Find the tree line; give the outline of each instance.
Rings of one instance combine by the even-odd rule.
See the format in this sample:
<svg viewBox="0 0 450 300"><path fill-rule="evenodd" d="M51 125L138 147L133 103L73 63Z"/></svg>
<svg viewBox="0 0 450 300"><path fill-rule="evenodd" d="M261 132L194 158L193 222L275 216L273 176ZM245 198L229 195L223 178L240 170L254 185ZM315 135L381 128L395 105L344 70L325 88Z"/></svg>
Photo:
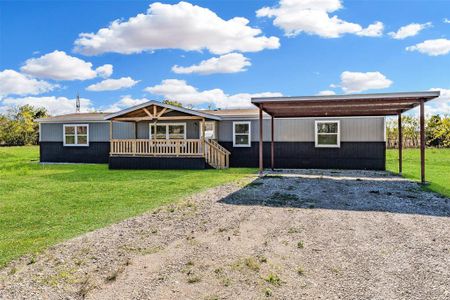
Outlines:
<svg viewBox="0 0 450 300"><path fill-rule="evenodd" d="M0 145L5 146L11 146L34 145L38 144L39 138L39 126L34 120L48 116L46 109L42 108L35 108L29 105L25 105L16 108L12 108L5 113L0 114ZM450 148L450 116L433 115L433 116L426 118L426 145L432 147L445 147ZM403 138L403 147L408 148L419 147L420 143L419 123L419 119L416 117L405 115L402 116ZM398 127L396 118L388 118L386 124L386 130L387 148L398 148ZM166 100L168 104L181 106L181 103Z"/></svg>
<svg viewBox="0 0 450 300"><path fill-rule="evenodd" d="M440 147L450 148L450 117L447 116L434 115L425 119L426 127L425 135L426 141L426 145L430 147ZM403 147L408 148L415 148L420 146L420 125L418 117L403 115L402 118L402 125ZM398 122L396 118L394 119L389 118L386 123L386 130L387 148L398 148Z"/></svg>

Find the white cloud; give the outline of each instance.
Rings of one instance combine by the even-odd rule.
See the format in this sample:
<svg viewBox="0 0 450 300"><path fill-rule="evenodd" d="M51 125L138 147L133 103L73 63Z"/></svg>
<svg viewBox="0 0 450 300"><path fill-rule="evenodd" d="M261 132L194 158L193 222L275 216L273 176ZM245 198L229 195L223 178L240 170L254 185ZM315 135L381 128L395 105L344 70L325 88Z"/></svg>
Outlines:
<svg viewBox="0 0 450 300"><path fill-rule="evenodd" d="M21 72L37 77L58 80L85 80L94 78L98 75L97 71L102 76L112 72L112 65L105 65L100 67L96 70L92 69L92 63L83 60L66 54L64 51L55 50L54 52L49 53L37 58L33 58L26 60L25 64L21 68Z"/></svg>
<svg viewBox="0 0 450 300"><path fill-rule="evenodd" d="M393 82L385 77L386 76L379 72L356 72L344 71L340 77L341 81L340 85L342 89L345 93L356 93L372 89L379 89L388 88Z"/></svg>
<svg viewBox="0 0 450 300"><path fill-rule="evenodd" d="M161 84L145 88L145 91L155 95L163 96L165 99L176 100L186 105L192 105L211 104L218 108L240 108L251 107L253 106L250 101L251 97L266 97L282 96L281 93L268 92L258 93L242 93L230 95L225 93L223 90L217 88L215 89L200 91L196 88L187 84L185 80L169 79L161 81Z"/></svg>
<svg viewBox="0 0 450 300"><path fill-rule="evenodd" d="M1 103L0 110L4 111L12 107L20 106L28 104L34 107L42 107L46 108L50 115L58 115L62 114L75 113L76 107L76 99L70 99L63 97L47 96L49 97L33 97L11 98L7 98L3 99ZM86 112L93 111L92 102L88 99L80 98L81 109L79 110L82 112Z"/></svg>
<svg viewBox="0 0 450 300"><path fill-rule="evenodd" d="M105 108L103 111L112 112L114 112L122 110L126 108L141 104L150 101L149 99L145 98L135 99L133 98L129 95L123 95L120 100Z"/></svg>
<svg viewBox="0 0 450 300"><path fill-rule="evenodd" d="M0 97L10 95L35 95L51 91L58 86L49 83L45 81L35 79L12 70L7 69L0 72Z"/></svg>
<svg viewBox="0 0 450 300"><path fill-rule="evenodd" d="M440 91L440 97L427 103L426 112L427 114L436 115L434 114L446 115L450 115L450 89L438 88L431 88L430 91Z"/></svg>
<svg viewBox="0 0 450 300"><path fill-rule="evenodd" d="M445 23L450 24L450 19L446 18L444 18L443 21Z"/></svg>
<svg viewBox="0 0 450 300"><path fill-rule="evenodd" d="M320 91L317 95L321 96L336 95L336 92L335 92L331 90L322 90L324 91Z"/></svg>
<svg viewBox="0 0 450 300"><path fill-rule="evenodd" d="M382 36L384 28L384 24L382 22L378 21L374 23L365 28L355 34L359 36L373 37L377 37Z"/></svg>
<svg viewBox="0 0 450 300"><path fill-rule="evenodd" d="M425 41L417 44L406 48L407 51L418 51L418 52L432 56L447 55L450 51L450 40L442 38L440 39L427 40Z"/></svg>
<svg viewBox="0 0 450 300"><path fill-rule="evenodd" d="M372 24L365 28L358 24L339 19L336 15L332 16L330 14L342 8L342 4L340 0L280 0L278 6L274 7L263 7L256 12L258 17L265 17L274 18L273 24L283 30L287 36L295 36L303 32L308 34L321 36L327 38L337 38L345 34L355 34L361 36L369 36L374 37L381 36L383 31L383 23L379 22Z"/></svg>
<svg viewBox="0 0 450 300"><path fill-rule="evenodd" d="M134 80L130 77L121 77L123 78L115 79L106 79L102 81L95 84L89 85L86 89L86 90L93 91L112 91L131 87L135 85L139 82L138 80Z"/></svg>
<svg viewBox="0 0 450 300"><path fill-rule="evenodd" d="M172 67L172 71L178 74L187 74L196 73L205 75L209 74L220 73L234 73L246 71L246 67L250 66L251 64L248 58L243 55L239 53L230 53L218 57L214 57L207 60L202 61L198 64L187 67L182 67L176 65Z"/></svg>
<svg viewBox="0 0 450 300"><path fill-rule="evenodd" d="M107 52L112 52L126 54L137 53L161 49L182 49L188 51L198 51L206 49L215 54L225 54L233 51L250 52L256 52L265 49L279 48L279 38L261 36L262 30L248 26L249 21L241 17L236 17L229 20L223 20L211 10L185 2L181 2L173 5L156 2L151 4L146 13L140 14L125 21L119 20L114 20L108 28L102 28L96 33L81 33L75 43L75 51L88 55L95 55Z"/></svg>
<svg viewBox="0 0 450 300"><path fill-rule="evenodd" d="M97 75L103 78L107 78L111 76L113 72L113 66L110 64L106 64L97 68L96 69Z"/></svg>
<svg viewBox="0 0 450 300"><path fill-rule="evenodd" d="M431 22L426 22L428 23L421 23L423 24L415 23L411 23L411 24L400 27L397 32L389 32L388 34L394 39L403 39L417 35L422 30L433 26Z"/></svg>

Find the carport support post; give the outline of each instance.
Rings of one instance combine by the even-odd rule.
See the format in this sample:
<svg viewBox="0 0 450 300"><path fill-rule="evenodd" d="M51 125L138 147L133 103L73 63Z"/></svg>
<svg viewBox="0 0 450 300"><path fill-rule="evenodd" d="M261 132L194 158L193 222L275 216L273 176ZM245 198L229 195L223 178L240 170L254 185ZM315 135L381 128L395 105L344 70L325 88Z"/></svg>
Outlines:
<svg viewBox="0 0 450 300"><path fill-rule="evenodd" d="M399 162L398 169L400 176L402 173L402 151L403 143L402 126L401 111L398 115L398 155Z"/></svg>
<svg viewBox="0 0 450 300"><path fill-rule="evenodd" d="M262 104L260 104L259 107L259 175L260 177L263 176L263 115Z"/></svg>
<svg viewBox="0 0 450 300"><path fill-rule="evenodd" d="M425 177L425 118L424 113L425 115L424 109L425 111L424 104L424 99L421 99L420 102L420 147L421 167L421 182L422 184L426 184Z"/></svg>
<svg viewBox="0 0 450 300"><path fill-rule="evenodd" d="M271 119L271 166L272 172L274 169L274 118L272 114Z"/></svg>

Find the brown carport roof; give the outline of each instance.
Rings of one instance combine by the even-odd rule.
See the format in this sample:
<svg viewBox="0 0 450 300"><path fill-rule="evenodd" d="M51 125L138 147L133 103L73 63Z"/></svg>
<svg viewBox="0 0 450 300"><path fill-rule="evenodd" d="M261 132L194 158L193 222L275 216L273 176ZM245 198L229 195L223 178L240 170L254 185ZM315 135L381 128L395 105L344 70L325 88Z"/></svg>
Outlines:
<svg viewBox="0 0 450 300"><path fill-rule="evenodd" d="M327 117L350 116L382 116L397 115L420 105L421 101L425 102L440 96L440 91L427 91L425 92L415 92L364 94L335 95L325 96L280 97L252 98L251 102L270 115L277 118L290 117Z"/></svg>

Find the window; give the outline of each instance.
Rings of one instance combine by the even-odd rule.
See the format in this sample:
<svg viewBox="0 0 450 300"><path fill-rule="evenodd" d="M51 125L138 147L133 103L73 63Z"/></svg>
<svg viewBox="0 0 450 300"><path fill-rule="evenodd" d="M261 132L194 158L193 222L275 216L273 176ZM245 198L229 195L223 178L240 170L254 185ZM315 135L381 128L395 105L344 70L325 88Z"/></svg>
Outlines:
<svg viewBox="0 0 450 300"><path fill-rule="evenodd" d="M63 142L64 146L89 146L89 126L86 124L64 124L63 128L64 132L64 140Z"/></svg>
<svg viewBox="0 0 450 300"><path fill-rule="evenodd" d="M205 122L205 138L208 139L216 139L216 127L215 122ZM200 122L200 137L202 136L203 124L204 123Z"/></svg>
<svg viewBox="0 0 450 300"><path fill-rule="evenodd" d="M315 147L340 147L340 121L330 121L315 121Z"/></svg>
<svg viewBox="0 0 450 300"><path fill-rule="evenodd" d="M236 147L250 147L251 145L251 127L250 122L233 122L233 146Z"/></svg>
<svg viewBox="0 0 450 300"><path fill-rule="evenodd" d="M164 123L160 124L150 124L150 139L154 138L155 139L186 139L186 125L185 123L181 123L171 124ZM156 128L156 134L155 131L155 126Z"/></svg>

